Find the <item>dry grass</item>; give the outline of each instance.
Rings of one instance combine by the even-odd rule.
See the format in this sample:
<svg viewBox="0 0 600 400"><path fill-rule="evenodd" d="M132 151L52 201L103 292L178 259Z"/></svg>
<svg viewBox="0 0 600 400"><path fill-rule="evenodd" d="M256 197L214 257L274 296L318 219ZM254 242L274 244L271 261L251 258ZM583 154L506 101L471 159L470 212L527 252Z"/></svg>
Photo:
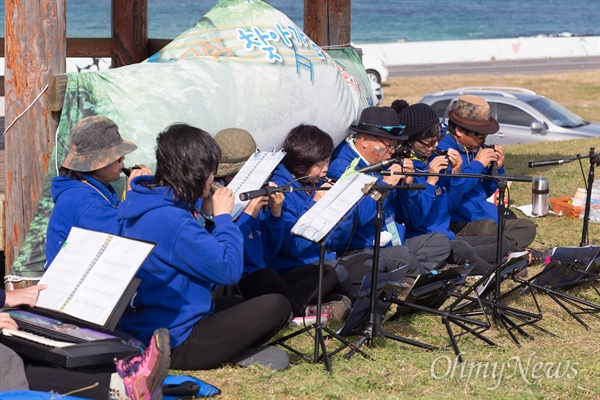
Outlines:
<svg viewBox="0 0 600 400"><path fill-rule="evenodd" d="M542 75L513 75L491 76L476 75L468 76L447 76L412 78L391 78L383 85L384 95L384 105L390 105L393 100L400 98L407 100L411 104L418 102L425 93L454 89L459 87L474 86L510 86L527 88L552 99L562 104L581 117L588 120L600 122L600 71L588 71L584 72Z"/></svg>
<svg viewBox="0 0 600 400"><path fill-rule="evenodd" d="M504 329L495 322L485 335L498 344L491 347L470 334L463 337L458 342L466 362L453 368L454 353L450 350L426 351L389 339L377 340L373 347L363 347L372 360L357 355L346 361L339 353L331 358L333 374L327 373L322 363L309 364L295 356L291 357L291 365L286 371L274 372L256 367L245 369L226 366L217 370L190 372L222 389L222 398L262 399L266 398L371 399L398 399L419 398L448 399L481 398L490 399L523 398L596 399L600 390L600 373L598 335L600 321L588 315L582 318L591 326L589 331L579 324L546 295L537 295L544 316L539 325L557 336L548 335L527 326L523 329L534 337L530 340L519 336L520 346L515 344ZM474 85L494 85L526 87L560 102L584 118L600 122L600 72L531 76L395 78L384 87L387 105L397 98L403 98L413 104L424 94L431 91ZM579 164L574 163L531 170L527 168L527 161L571 156L579 153L586 154L591 146L600 147L599 140L587 140L512 146L507 148L508 174L517 175L539 174L548 177L553 197L572 196L577 187L583 186ZM438 316L420 314L394 322L381 324L387 332L447 348L448 336ZM548 216L534 219L539 228L535 247L579 245L582 225L580 219ZM526 204L531 202L531 185L516 184L511 187L511 204ZM517 295L504 301L511 306L536 312L532 297ZM291 344L312 356L314 340L306 334L292 340ZM577 287L569 293L600 304L600 296L588 287ZM600 225L590 224L590 244L600 245ZM590 164L583 162L582 167L586 175ZM539 267L530 269L530 275L540 271ZM510 287L510 283L503 283L503 289ZM353 344L359 337L350 337ZM281 334L293 332L291 328ZM333 348L338 343L330 341Z"/></svg>

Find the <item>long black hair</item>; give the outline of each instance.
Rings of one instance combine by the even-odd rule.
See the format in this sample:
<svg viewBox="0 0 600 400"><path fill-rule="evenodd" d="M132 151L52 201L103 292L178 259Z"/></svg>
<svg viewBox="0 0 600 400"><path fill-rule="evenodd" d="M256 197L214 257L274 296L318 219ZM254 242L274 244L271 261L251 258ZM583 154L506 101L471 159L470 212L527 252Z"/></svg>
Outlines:
<svg viewBox="0 0 600 400"><path fill-rule="evenodd" d="M287 153L282 162L285 167L297 178L304 176L313 165L330 159L334 149L333 141L330 135L314 125L300 124L289 132L283 144L283 150Z"/></svg>
<svg viewBox="0 0 600 400"><path fill-rule="evenodd" d="M156 151L156 171L154 181L156 185L169 187L173 192L173 196L177 201L187 203L191 208L203 193L205 184L211 173L216 173L221 153L220 149L210 134L198 128L182 123L176 123L168 127L158 135Z"/></svg>

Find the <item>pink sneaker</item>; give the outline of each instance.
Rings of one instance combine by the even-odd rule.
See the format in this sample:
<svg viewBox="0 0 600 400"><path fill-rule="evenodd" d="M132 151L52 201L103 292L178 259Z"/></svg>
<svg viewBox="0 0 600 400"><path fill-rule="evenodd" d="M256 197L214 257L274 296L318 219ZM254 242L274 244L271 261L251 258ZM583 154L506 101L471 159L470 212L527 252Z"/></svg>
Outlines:
<svg viewBox="0 0 600 400"><path fill-rule="evenodd" d="M155 331L148 347L142 355L127 359L117 361L116 371L122 379L126 394L131 400L158 400L162 399L162 384L167 374L170 361L170 342L169 331L163 327Z"/></svg>

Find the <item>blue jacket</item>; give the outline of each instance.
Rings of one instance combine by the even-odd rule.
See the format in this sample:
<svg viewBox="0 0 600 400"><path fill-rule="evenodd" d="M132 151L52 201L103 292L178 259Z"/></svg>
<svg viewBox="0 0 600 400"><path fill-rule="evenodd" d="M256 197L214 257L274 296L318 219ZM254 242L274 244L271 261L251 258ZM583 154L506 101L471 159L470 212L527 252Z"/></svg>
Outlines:
<svg viewBox="0 0 600 400"><path fill-rule="evenodd" d="M288 272L293 268L319 262L320 245L291 233L291 229L301 216L315 204L314 197L314 191L295 190L286 194L283 204L282 213L285 223L283 244L277 256L268 262L267 266L280 274ZM342 221L334 230L327 239L326 246L327 250L331 249L333 243L346 242L349 237L349 226L348 221ZM286 186L296 178L280 163L270 179L279 186ZM326 250L325 259L336 259L336 254ZM290 184L294 188L303 188L302 182L296 181Z"/></svg>
<svg viewBox="0 0 600 400"><path fill-rule="evenodd" d="M439 232L447 235L450 239L454 239L455 235L449 228L451 219L449 211L451 204L455 204L460 201L465 178L448 178L440 177L435 186L427 183L427 176L414 176L414 183L422 183L426 185L426 189L421 191L417 191L421 203L419 209L419 213L408 214L405 220L407 231L406 236L409 238L424 234ZM433 155L427 160L413 160L413 164L415 168L415 172L428 172L429 162L437 155ZM451 172L449 167L447 173Z"/></svg>
<svg viewBox="0 0 600 400"><path fill-rule="evenodd" d="M59 176L52 179L51 192L54 207L48 223L45 250L47 262L45 268L49 266L63 245L72 227L77 227L116 235L120 234L122 223L117 212L118 200L117 195L110 184L105 184L89 176L84 175L85 181L80 181L69 177Z"/></svg>
<svg viewBox="0 0 600 400"><path fill-rule="evenodd" d="M491 219L497 222L498 218L498 209L496 205L487 201L487 198L493 194L497 188L497 181L491 179L477 178L465 178L464 183L461 200L450 211L452 223L457 222L470 222L483 219ZM463 161L461 173L469 174L476 174L491 175L492 168L483 166L480 162L473 160L478 152L470 152L466 150L464 146L460 144L452 134L447 134L438 145L439 149L446 150L451 148L457 150L461 156ZM503 167L498 169L498 175L505 175L505 167Z"/></svg>
<svg viewBox="0 0 600 400"><path fill-rule="evenodd" d="M279 251L283 243L284 237L284 220L283 216L279 217L274 216L269 212L264 213L260 211L256 219L246 213L242 213L235 223L240 230L244 239L244 273L251 273L255 271L266 267L266 261L274 258Z"/></svg>
<svg viewBox="0 0 600 400"><path fill-rule="evenodd" d="M374 244L374 231L375 233L374 221L376 214L376 203L370 196L366 196L353 211L352 219L355 224L354 231L348 248L352 249L372 248ZM393 190L384 201L383 208L386 218L390 217L396 220L395 225L402 243L404 244L405 234L405 226L397 221L404 219L404 209L411 209L411 204L415 204L417 200L413 191L405 191ZM344 140L336 149L334 153L334 157L330 163L327 175L332 178L339 179L350 165L350 163L360 155ZM361 168L368 165L362 158L358 163L357 168ZM342 243L333 248L337 251L345 249L345 244ZM379 174L377 185L386 184L381 180L384 178ZM383 224L383 231L387 230L385 222ZM392 246L391 241L385 246Z"/></svg>
<svg viewBox="0 0 600 400"><path fill-rule="evenodd" d="M126 200L119 205L119 214L124 220L122 235L130 238L154 242L156 246L142 265L136 276L142 280L132 304L125 312L120 322L120 329L146 343L150 341L153 331L161 326L170 330L171 347L176 347L187 338L195 324L202 318L213 313L214 305L211 295L213 285L218 284L227 286L236 284L241 277L243 269L243 239L239 229L233 223L229 214L214 217L215 227L212 235L205 230L189 210L188 205L175 202L168 187L146 187L141 184L152 184L153 176L141 176L134 179Z"/></svg>

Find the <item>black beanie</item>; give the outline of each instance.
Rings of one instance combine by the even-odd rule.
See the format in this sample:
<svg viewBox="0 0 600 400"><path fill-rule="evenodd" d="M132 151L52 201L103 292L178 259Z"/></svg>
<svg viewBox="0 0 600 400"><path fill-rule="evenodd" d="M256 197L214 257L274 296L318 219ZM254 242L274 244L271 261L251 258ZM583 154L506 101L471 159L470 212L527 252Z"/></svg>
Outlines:
<svg viewBox="0 0 600 400"><path fill-rule="evenodd" d="M412 140L417 135L425 131L433 125L439 123L439 118L435 110L429 105L421 103L417 103L404 108L398 115L399 123L405 126L403 133L408 136L408 140Z"/></svg>

